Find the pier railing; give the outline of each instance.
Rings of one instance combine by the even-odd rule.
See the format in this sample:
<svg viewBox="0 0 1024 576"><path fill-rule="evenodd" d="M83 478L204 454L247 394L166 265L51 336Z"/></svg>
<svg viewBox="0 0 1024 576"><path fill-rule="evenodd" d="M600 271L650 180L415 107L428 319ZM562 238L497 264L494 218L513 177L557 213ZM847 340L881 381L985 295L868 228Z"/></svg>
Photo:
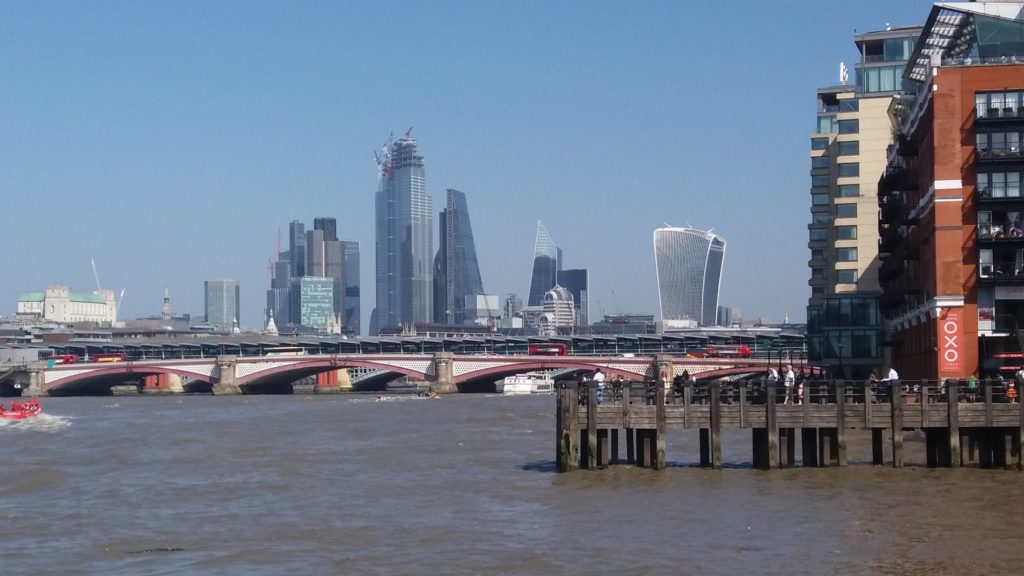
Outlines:
<svg viewBox="0 0 1024 576"><path fill-rule="evenodd" d="M1024 413L1014 384L1003 380L963 381L856 381L804 379L787 388L784 382L763 380L743 381L611 382L600 389L592 382L559 382L558 389L559 470L607 465L609 432L612 452L618 454L618 430L625 430L629 460L656 468L664 467L664 432L666 428L699 429L701 436L701 463L719 467L721 429L753 429L755 465L771 468L793 464L795 430L801 429L805 465L846 464L845 431L852 429L871 430L874 463L882 464L882 431L891 431L893 465L903 466L903 430L923 429L929 437L929 465L960 465L961 431L965 431L972 446L983 429L1010 439L1011 453L1021 463L1020 438L1024 425Z"/></svg>

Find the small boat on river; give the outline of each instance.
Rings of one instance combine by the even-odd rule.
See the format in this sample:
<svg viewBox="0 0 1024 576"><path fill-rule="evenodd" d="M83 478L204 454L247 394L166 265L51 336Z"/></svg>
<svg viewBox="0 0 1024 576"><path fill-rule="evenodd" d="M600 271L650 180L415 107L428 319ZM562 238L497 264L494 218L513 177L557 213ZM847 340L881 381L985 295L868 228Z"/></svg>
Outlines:
<svg viewBox="0 0 1024 576"><path fill-rule="evenodd" d="M37 399L33 398L25 401L16 401L0 403L0 418L14 420L20 420L36 416L41 413L41 406Z"/></svg>

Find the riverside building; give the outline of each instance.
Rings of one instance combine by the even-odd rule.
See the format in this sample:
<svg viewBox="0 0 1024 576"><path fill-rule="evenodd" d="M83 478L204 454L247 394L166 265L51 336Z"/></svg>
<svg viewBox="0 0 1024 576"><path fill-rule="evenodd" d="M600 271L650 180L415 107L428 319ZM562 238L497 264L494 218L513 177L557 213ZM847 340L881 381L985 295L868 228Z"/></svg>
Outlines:
<svg viewBox="0 0 1024 576"><path fill-rule="evenodd" d="M931 11L903 78L918 84L917 97L898 102L892 111L895 135L889 150L886 170L879 183L880 280L883 294L881 303L886 339L886 352L903 378L958 378L996 374L1009 354L1011 364L1020 364L1020 340L1024 326L1024 235L1021 231L1024 208L1021 185L1024 162L1020 141L1024 135L1024 3L1019 2L937 3Z"/></svg>
<svg viewBox="0 0 1024 576"><path fill-rule="evenodd" d="M817 127L811 138L810 165L811 189L809 236L808 240L811 295L807 310L808 355L811 361L829 367L833 375L865 379L873 368L882 368L882 327L878 309L881 290L879 283L877 184L886 164L886 149L891 140L890 108L897 102L916 91L916 83L903 79L903 72L922 27L898 27L856 35L853 40L860 55L855 67L856 81L849 84L845 65L840 65L840 84L817 89Z"/></svg>

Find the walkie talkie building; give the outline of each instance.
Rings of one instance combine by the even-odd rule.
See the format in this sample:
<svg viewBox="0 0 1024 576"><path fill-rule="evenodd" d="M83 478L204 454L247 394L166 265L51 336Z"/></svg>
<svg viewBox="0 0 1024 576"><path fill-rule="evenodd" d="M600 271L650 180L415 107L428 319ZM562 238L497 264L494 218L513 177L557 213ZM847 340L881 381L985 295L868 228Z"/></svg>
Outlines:
<svg viewBox="0 0 1024 576"><path fill-rule="evenodd" d="M721 237L711 232L690 228L658 228L654 232L654 243L660 307L662 320L691 320L700 325L712 325L716 322L719 293L726 243Z"/></svg>

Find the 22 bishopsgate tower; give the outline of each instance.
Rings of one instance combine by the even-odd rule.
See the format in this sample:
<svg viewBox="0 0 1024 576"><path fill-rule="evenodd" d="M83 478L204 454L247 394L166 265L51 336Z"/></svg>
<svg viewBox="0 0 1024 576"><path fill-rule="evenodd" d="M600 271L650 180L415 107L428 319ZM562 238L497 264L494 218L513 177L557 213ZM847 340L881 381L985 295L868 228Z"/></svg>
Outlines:
<svg viewBox="0 0 1024 576"><path fill-rule="evenodd" d="M433 206L426 189L423 157L417 154L416 141L410 130L403 137L385 147L377 157L379 184L376 196L376 306L370 329L374 334L385 328L391 328L411 323L424 323L432 321L433 289Z"/></svg>

